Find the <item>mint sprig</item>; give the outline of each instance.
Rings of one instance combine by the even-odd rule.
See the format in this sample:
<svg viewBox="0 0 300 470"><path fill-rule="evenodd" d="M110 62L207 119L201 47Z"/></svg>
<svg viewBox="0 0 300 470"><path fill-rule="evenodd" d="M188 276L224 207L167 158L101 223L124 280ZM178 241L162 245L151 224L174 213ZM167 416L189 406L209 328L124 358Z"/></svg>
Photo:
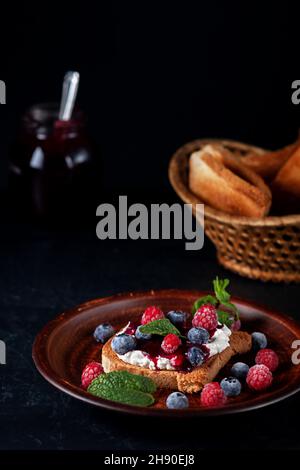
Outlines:
<svg viewBox="0 0 300 470"><path fill-rule="evenodd" d="M239 319L239 315L237 307L230 300L231 296L227 289L230 283L229 279L221 279L217 278L213 281L214 295L207 295L200 298L195 301L192 308L192 312L193 314L203 305L208 303L213 305L216 307L218 316L218 321L223 324L230 326L234 321ZM229 312L222 310L222 307L230 311Z"/></svg>
<svg viewBox="0 0 300 470"><path fill-rule="evenodd" d="M224 324L229 327L231 326L234 321L234 318L227 312L221 310L217 310L218 319L219 323Z"/></svg>
<svg viewBox="0 0 300 470"><path fill-rule="evenodd" d="M137 406L151 406L155 401L152 395L156 390L156 385L150 378L135 374L132 374L126 371L114 371L106 374L102 374L93 380L88 388L88 392L98 397L122 403Z"/></svg>
<svg viewBox="0 0 300 470"><path fill-rule="evenodd" d="M213 282L213 284L215 295L220 304L232 310L236 313L237 313L237 307L232 303L230 301L231 296L230 295L226 290L230 282L229 279L226 279L222 280L217 277L216 278Z"/></svg>
<svg viewBox="0 0 300 470"><path fill-rule="evenodd" d="M151 394L141 392L136 390L126 389L118 387L113 389L109 389L101 387L96 389L91 388L90 393L102 398L113 401L129 405L136 406L147 407L153 404L155 400Z"/></svg>
<svg viewBox="0 0 300 470"><path fill-rule="evenodd" d="M144 334L151 334L156 335L165 336L171 333L176 335L180 337L183 337L178 329L171 323L169 319L165 318L161 319L155 320L144 325L139 328L140 332Z"/></svg>

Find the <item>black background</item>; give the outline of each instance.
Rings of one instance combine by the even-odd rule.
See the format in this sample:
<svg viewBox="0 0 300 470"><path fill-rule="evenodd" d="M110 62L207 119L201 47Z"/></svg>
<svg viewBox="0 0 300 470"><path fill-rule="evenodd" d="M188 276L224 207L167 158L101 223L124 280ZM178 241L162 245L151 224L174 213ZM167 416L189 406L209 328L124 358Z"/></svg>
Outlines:
<svg viewBox="0 0 300 470"><path fill-rule="evenodd" d="M297 78L298 62L297 11L294 5L285 2L284 6L266 2L252 2L250 6L244 6L239 2L89 2L21 2L4 10L1 32L1 78L7 83L7 105L0 108L1 141L0 146L0 170L2 187L6 182L6 149L15 131L22 112L35 102L60 100L62 77L67 70L74 69L82 73L78 103L88 114L91 132L99 145L103 169L102 187L108 191L138 192L159 191L167 186L167 163L173 151L186 141L202 137L227 137L255 144L268 148L277 148L293 140L297 134L300 120L300 109L291 103L291 82Z"/></svg>
<svg viewBox="0 0 300 470"><path fill-rule="evenodd" d="M237 2L181 2L179 7L173 2L71 2L23 2L6 8L1 18L1 77L7 84L7 104L0 107L0 178L2 210L0 240L0 338L6 341L8 354L7 366L1 366L0 423L0 449L119 449L129 452L140 449L226 449L237 448L298 449L299 431L294 411L299 407L299 396L268 409L233 417L181 424L125 418L89 407L57 391L38 375L31 360L31 348L34 337L41 327L58 313L88 299L123 291L173 287L208 289L215 274L228 275L216 262L214 249L207 239L201 252L185 252L183 242L100 242L95 235L95 225L85 228L79 219L73 231L50 230L18 220L19 214L8 214L6 198L8 147L16 132L21 113L32 103L60 99L62 77L68 69L76 69L82 74L78 101L88 115L91 132L99 145L103 171L101 185L109 195L132 194L138 202L154 197L177 200L168 183L167 166L171 154L186 141L203 137L222 137L236 139L274 149L293 140L297 135L300 122L300 108L291 103L291 82L298 78L298 13L293 5L286 2L282 6L254 3L247 7ZM234 294L263 303L298 317L299 287L259 283L231 275Z"/></svg>

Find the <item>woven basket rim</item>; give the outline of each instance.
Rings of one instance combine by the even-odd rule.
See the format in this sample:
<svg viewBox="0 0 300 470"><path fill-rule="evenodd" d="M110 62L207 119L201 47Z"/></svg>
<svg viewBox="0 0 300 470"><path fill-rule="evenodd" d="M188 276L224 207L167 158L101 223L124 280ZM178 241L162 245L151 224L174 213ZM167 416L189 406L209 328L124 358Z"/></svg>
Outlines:
<svg viewBox="0 0 300 470"><path fill-rule="evenodd" d="M204 204L203 201L191 192L183 177L182 170L183 164L187 164L189 155L194 151L198 150L203 145L211 143L218 143L230 147L234 147L236 150L253 151L262 155L266 150L265 149L233 140L225 139L197 139L187 143L182 146L175 152L171 158L168 171L169 180L173 188L179 197L185 202L193 205L198 204ZM254 218L242 216L234 216L215 209L205 203L205 216L223 223L229 224L253 226L283 226L292 225L300 223L300 214L295 214L280 216L268 216L261 218Z"/></svg>

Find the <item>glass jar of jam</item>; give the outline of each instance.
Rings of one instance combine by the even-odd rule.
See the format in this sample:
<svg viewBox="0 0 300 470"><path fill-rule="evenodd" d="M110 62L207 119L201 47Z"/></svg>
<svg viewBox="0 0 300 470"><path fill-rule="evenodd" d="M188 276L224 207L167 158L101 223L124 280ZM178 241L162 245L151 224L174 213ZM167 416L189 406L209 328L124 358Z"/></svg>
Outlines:
<svg viewBox="0 0 300 470"><path fill-rule="evenodd" d="M84 214L92 210L94 215L94 208L89 206L98 173L98 165L95 159L95 151L86 130L86 120L84 114L78 110L74 110L72 119L68 121L58 121L59 104L46 103L33 106L23 116L20 132L11 152L9 171L9 182L13 197L18 207L32 214L42 217L67 220L74 215Z"/></svg>

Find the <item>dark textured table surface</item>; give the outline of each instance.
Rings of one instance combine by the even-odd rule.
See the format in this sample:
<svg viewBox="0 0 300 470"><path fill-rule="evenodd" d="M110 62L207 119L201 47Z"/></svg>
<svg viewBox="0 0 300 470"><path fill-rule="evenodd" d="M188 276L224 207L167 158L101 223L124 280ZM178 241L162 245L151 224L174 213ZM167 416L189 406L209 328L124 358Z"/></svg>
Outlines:
<svg viewBox="0 0 300 470"><path fill-rule="evenodd" d="M31 350L34 337L41 327L60 312L86 300L123 291L142 290L153 288L190 288L209 289L212 278L217 274L223 276L226 272L216 262L214 249L207 239L201 252L185 251L183 241L145 241L141 242L123 241L116 242L96 240L95 227L85 230L76 228L61 234L21 223L2 222L0 237L0 338L7 344L7 364L0 366L0 449L102 449L109 450L224 449L234 446L240 448L258 448L295 449L300 447L300 430L294 413L300 404L300 394L268 408L240 415L196 420L189 422L160 421L141 418L126 417L94 408L64 394L47 383L36 370L31 358ZM235 295L262 303L295 317L299 316L299 286L267 284L245 279L229 273Z"/></svg>

